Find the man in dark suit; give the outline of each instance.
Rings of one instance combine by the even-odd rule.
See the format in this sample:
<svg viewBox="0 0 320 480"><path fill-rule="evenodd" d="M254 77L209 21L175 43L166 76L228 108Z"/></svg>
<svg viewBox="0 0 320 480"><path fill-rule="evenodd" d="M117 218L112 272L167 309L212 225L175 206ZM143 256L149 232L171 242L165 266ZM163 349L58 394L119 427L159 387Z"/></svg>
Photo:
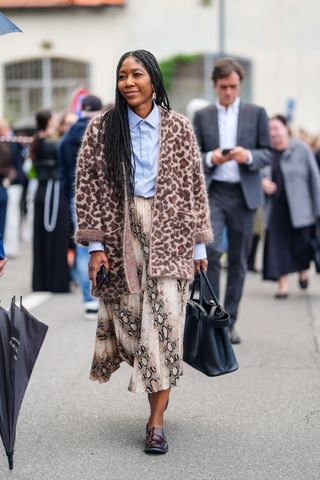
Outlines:
<svg viewBox="0 0 320 480"><path fill-rule="evenodd" d="M208 276L219 298L220 257L223 252L223 233L227 228L228 252L228 272L224 306L231 316L230 335L232 343L240 343L241 339L235 328L247 265L247 259L251 243L254 213L263 200L260 169L271 163L271 149L267 115L263 108L240 101L239 97L241 82L245 73L242 66L234 59L227 58L217 61L213 69L212 78L217 97L216 103L196 112L194 119L194 125L200 148L203 154L214 236L214 242L206 246L209 265Z"/></svg>

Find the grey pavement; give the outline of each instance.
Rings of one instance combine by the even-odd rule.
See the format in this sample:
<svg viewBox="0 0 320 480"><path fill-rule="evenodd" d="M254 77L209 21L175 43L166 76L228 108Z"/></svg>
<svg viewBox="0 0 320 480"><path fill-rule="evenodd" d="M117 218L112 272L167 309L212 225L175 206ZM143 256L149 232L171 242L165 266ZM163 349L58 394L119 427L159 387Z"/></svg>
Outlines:
<svg viewBox="0 0 320 480"><path fill-rule="evenodd" d="M0 480L77 480L129 480L170 479L183 480L320 480L320 277L315 275L312 267L310 287L307 292L299 290L295 274L290 279L291 296L288 300L274 300L275 284L262 281L259 275L248 274L239 323L239 329L244 341L236 349L240 367L237 372L218 378L208 378L187 366L179 387L173 391L167 415L167 434L170 450L166 456L146 456L143 452L144 432L148 414L146 395L129 393L127 389L131 369L125 364L114 374L110 383L100 385L88 380L96 325L83 317L79 291L62 295L53 295L31 311L40 319L49 325L49 331L26 393L18 423L14 471L8 472L6 456L0 444ZM30 294L31 263L30 245L24 244L20 259L9 261L5 276L0 278L0 297L4 306L8 305L12 294Z"/></svg>

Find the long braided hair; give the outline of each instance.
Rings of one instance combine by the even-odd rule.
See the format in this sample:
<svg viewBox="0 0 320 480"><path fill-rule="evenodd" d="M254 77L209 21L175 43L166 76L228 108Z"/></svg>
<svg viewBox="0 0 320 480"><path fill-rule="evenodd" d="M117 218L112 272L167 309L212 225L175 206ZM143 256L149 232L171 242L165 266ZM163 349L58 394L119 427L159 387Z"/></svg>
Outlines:
<svg viewBox="0 0 320 480"><path fill-rule="evenodd" d="M116 192L123 198L125 187L131 200L134 193L134 181L135 169L131 158L132 146L128 119L127 104L116 86L115 99L115 106L104 115L102 126L103 142L105 150L106 171L107 177ZM156 104L170 111L170 106L159 65L155 57L149 52L145 50L137 50L124 53L119 60L116 71L116 82L118 81L120 68L124 60L129 57L134 57L147 71L150 77L154 90L154 100Z"/></svg>

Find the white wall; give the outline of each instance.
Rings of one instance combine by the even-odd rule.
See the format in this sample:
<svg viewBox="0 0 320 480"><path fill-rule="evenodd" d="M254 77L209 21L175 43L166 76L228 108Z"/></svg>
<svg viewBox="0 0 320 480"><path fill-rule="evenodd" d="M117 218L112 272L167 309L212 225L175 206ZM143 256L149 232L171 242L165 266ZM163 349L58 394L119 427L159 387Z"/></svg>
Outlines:
<svg viewBox="0 0 320 480"><path fill-rule="evenodd" d="M272 114L284 111L286 102L289 97L294 97L297 101L297 108L295 120L296 124L305 126L313 131L320 130L320 121L318 111L320 104L320 90L319 86L320 66L319 48L320 44L320 2L316 0L308 0L304 2L300 0L226 0L227 8L227 48L230 53L250 56L254 63L254 98L256 102L266 106L268 113Z"/></svg>

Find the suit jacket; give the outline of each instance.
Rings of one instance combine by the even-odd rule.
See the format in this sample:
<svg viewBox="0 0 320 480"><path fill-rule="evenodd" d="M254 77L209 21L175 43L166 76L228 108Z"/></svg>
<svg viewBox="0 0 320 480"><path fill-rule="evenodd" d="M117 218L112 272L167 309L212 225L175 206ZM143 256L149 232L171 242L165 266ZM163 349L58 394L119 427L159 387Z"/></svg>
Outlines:
<svg viewBox="0 0 320 480"><path fill-rule="evenodd" d="M308 146L302 141L295 139L290 139L289 146L283 153L280 159L280 168L283 176L286 195L288 203L291 221L294 228L298 228L310 226L320 219L320 175L314 155ZM273 204L273 196L266 196L265 211L265 218L266 226L268 227L271 209ZM271 178L271 167L266 167L263 171L263 175Z"/></svg>
<svg viewBox="0 0 320 480"><path fill-rule="evenodd" d="M272 159L268 120L265 110L261 107L254 105L240 102L237 133L237 145L245 148L251 151L253 159L252 165L239 165L241 184L245 202L248 208L254 210L263 203L263 196L260 169L270 164ZM194 126L200 149L203 154L207 188L210 188L212 173L215 167L210 168L206 166L205 159L205 153L219 148L219 139L218 112L215 105L210 105L196 112L194 119Z"/></svg>
<svg viewBox="0 0 320 480"><path fill-rule="evenodd" d="M191 280L194 274L193 247L195 243L212 242L212 233L208 203L200 153L189 121L180 114L160 108L160 138L158 168L152 218L149 251L149 276L154 277L164 276ZM98 241L107 245L110 270L107 283L100 289L95 290L94 295L112 299L128 293L136 293L140 291L136 262L134 257L129 215L129 204L126 194L124 199L120 196L106 176L104 146L100 140L101 115L91 121L86 131L78 158L76 180L76 200L78 227L76 234L76 241L86 246L91 241Z"/></svg>

